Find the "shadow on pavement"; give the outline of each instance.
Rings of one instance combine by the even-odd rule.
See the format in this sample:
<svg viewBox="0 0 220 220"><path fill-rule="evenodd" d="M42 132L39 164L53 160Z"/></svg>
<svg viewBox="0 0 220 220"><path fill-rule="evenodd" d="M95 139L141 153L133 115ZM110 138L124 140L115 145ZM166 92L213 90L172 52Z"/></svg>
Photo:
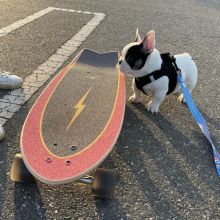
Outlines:
<svg viewBox="0 0 220 220"><path fill-rule="evenodd" d="M116 200L118 199L109 200L101 199L97 199L95 202L97 208L96 209L98 213L100 220L101 220L119 219L119 215L121 219L127 220L128 218L126 216L126 211L122 209L120 202Z"/></svg>
<svg viewBox="0 0 220 220"><path fill-rule="evenodd" d="M208 114L203 111L204 110L199 109L199 110L203 116L206 121L212 125L215 129L219 130L220 128L220 119L218 118L219 119L214 119L208 115Z"/></svg>
<svg viewBox="0 0 220 220"><path fill-rule="evenodd" d="M174 115L174 120L178 121L179 128L177 128L171 120L166 119L163 115L159 114L155 115L150 114L145 110L142 104L137 109L144 114L148 121L153 122L159 128L161 133L164 134L169 141L173 146L178 154L184 159L186 163L185 166L191 167L191 170L199 174L200 178L210 187L211 187L215 184L211 184L209 176L213 177L212 181L216 181L216 185L218 182L217 173L216 175L214 161L212 157L212 149L210 144L192 117L186 105L184 105L186 109L184 109L184 117ZM199 109L206 121L212 125L215 129L219 129L219 124L213 119ZM185 129L189 128L183 133L181 129ZM186 127L182 127L185 123Z"/></svg>
<svg viewBox="0 0 220 220"><path fill-rule="evenodd" d="M15 203L15 218L16 220L27 219L39 219L46 220L46 211L42 202L41 196L37 184L27 184L15 183L14 201Z"/></svg>
<svg viewBox="0 0 220 220"><path fill-rule="evenodd" d="M134 107L128 103L126 110L125 121L128 126L122 130L122 136L126 136L128 148L118 147L117 151L121 158L130 168L141 186L150 205L157 216L162 219L173 217L173 218L182 219L183 217L181 209L183 204L189 204L195 206L200 203L206 203L205 193L207 192L203 190L211 183L209 181L205 181L205 169L203 173L199 173L199 176L195 175L202 170L197 170L199 164L202 160L199 161L193 160L193 155L198 153L198 145L206 139L197 140L200 143L194 143L169 121L160 114L154 115L147 112L142 104ZM165 144L162 138L159 137L162 133L169 141ZM215 188L206 188L211 194L215 195ZM182 144L183 143L190 143L190 149L194 149L190 153L188 148ZM160 129L156 130L150 126L153 123ZM127 130L132 131L130 135L126 134ZM183 201L183 203L178 205L178 201ZM119 145L123 145L123 143L120 144L120 137L119 139ZM208 167L207 170L212 168Z"/></svg>
<svg viewBox="0 0 220 220"><path fill-rule="evenodd" d="M117 177L116 180L116 184L113 198L111 199L95 199L95 202L96 210L98 214L100 219L103 220L119 219L120 218L126 220L129 218L126 216L127 212L122 206L121 202L118 200L117 187L118 187L120 183L119 174L120 173L116 172ZM115 154L115 150L114 149L110 155L109 155L107 159L103 161L103 162L100 166L104 168L110 169L116 171L117 169Z"/></svg>
<svg viewBox="0 0 220 220"><path fill-rule="evenodd" d="M12 218L15 219L46 219L46 214L45 210L37 184L29 184L15 183L11 181L10 177L10 173L11 165L13 158L16 153L20 153L20 148L19 143L21 127L26 116L26 114L20 114L20 112L15 114L10 120L10 122L5 124L6 135L4 139L1 143L0 152L1 157L0 158L1 167L0 170L0 211L2 219ZM27 107L26 105L22 107L25 113L27 113L26 109ZM14 133L16 129L17 133ZM10 139L9 137L14 137Z"/></svg>

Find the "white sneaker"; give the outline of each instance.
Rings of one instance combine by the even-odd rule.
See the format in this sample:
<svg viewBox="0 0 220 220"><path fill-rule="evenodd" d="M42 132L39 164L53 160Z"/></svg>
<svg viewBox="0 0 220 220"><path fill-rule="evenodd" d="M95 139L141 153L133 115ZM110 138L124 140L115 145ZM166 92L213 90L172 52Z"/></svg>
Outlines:
<svg viewBox="0 0 220 220"><path fill-rule="evenodd" d="M4 73L0 68L0 89L15 89L21 87L22 83L23 83L23 79L17 76Z"/></svg>
<svg viewBox="0 0 220 220"><path fill-rule="evenodd" d="M0 142L2 140L5 134L5 132L2 126L0 124Z"/></svg>

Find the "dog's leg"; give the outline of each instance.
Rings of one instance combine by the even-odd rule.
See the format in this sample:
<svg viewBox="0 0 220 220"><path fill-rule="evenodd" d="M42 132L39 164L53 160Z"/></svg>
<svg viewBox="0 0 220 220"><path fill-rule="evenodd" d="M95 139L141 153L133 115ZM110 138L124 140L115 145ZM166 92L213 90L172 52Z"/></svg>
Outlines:
<svg viewBox="0 0 220 220"><path fill-rule="evenodd" d="M184 104L185 102L186 104L186 101L182 92L181 94L178 98L178 100L179 102ZM189 83L189 85L187 85L190 95L195 85L193 86L192 87Z"/></svg>
<svg viewBox="0 0 220 220"><path fill-rule="evenodd" d="M190 79L186 80L186 84L188 88L190 95L195 86L197 82L197 71L196 73L195 71L194 76L190 77ZM182 94L178 97L178 101L182 103L186 103L183 93L180 93Z"/></svg>
<svg viewBox="0 0 220 220"><path fill-rule="evenodd" d="M178 97L178 101L181 103L186 103L183 93L180 93L182 94Z"/></svg>
<svg viewBox="0 0 220 220"><path fill-rule="evenodd" d="M137 89L135 81L135 79L134 77L132 83L132 87L134 94L129 98L129 102L130 101L135 104L139 103L140 101L141 103L141 91L138 89Z"/></svg>
<svg viewBox="0 0 220 220"><path fill-rule="evenodd" d="M162 102L165 98L166 96L166 92L160 92L162 91L158 92L154 94L152 99L146 106L147 110L152 113L158 113L159 107Z"/></svg>
<svg viewBox="0 0 220 220"><path fill-rule="evenodd" d="M190 60L187 64L187 70L185 70L185 82L187 86L190 93L191 93L197 82L198 72L195 62L190 58ZM180 103L184 103L187 101L185 101L183 93L178 97L178 101L182 102Z"/></svg>

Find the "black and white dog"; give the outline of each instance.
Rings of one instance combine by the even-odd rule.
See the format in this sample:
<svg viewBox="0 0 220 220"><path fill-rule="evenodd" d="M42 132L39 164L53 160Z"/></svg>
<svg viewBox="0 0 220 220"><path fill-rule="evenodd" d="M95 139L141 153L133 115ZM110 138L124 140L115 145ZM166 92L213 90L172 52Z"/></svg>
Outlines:
<svg viewBox="0 0 220 220"><path fill-rule="evenodd" d="M141 38L139 34L137 28L136 34L136 38L135 42L130 43L124 47L119 61L118 67L123 73L131 75L133 79L132 85L134 93L130 98L133 103L137 103L141 101L141 94L142 92L150 96L152 96L152 100L146 105L148 111L152 113L157 113L160 105L165 98L167 94L172 93L176 93L180 89L180 85L177 83L176 76L176 72L172 73L172 63L167 59L167 55L161 55L157 49L155 49L155 33L153 30L149 31L143 40ZM174 55L175 62L181 71L184 79L187 85L191 93L197 82L197 69L196 65L188 53L184 53L182 54ZM180 102L184 102L183 94L181 94L178 99Z"/></svg>

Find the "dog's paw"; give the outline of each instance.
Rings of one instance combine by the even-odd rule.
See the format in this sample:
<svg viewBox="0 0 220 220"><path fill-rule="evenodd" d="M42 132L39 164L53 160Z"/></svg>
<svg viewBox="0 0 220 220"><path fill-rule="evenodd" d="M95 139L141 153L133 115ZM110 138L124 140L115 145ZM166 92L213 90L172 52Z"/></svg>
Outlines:
<svg viewBox="0 0 220 220"><path fill-rule="evenodd" d="M183 94L181 94L178 98L178 100L179 102L184 104L185 103L186 103L185 99Z"/></svg>
<svg viewBox="0 0 220 220"><path fill-rule="evenodd" d="M158 113L159 109L159 106L157 105L153 105L152 102L151 100L146 106L147 111L153 113L151 114Z"/></svg>
<svg viewBox="0 0 220 220"><path fill-rule="evenodd" d="M129 101L133 103L133 104L137 104L141 102L140 98L139 100L135 95L132 95L129 99Z"/></svg>

